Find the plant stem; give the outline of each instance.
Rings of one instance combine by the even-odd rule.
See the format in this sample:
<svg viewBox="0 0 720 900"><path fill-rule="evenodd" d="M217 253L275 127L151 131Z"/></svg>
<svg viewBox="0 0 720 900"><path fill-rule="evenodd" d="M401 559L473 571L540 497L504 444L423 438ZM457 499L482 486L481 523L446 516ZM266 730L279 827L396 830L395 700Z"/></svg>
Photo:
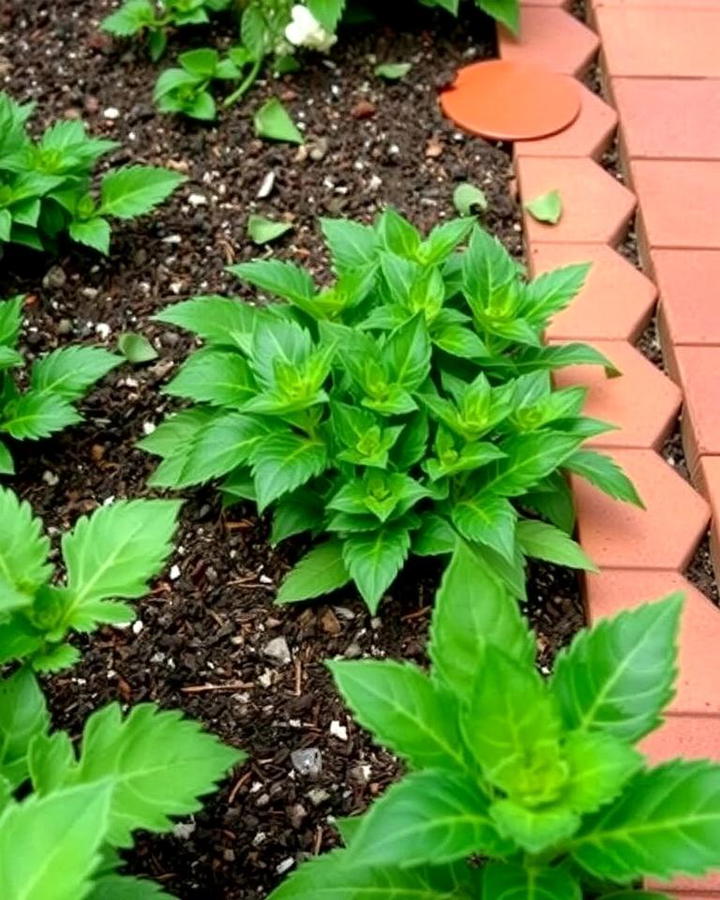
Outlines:
<svg viewBox="0 0 720 900"><path fill-rule="evenodd" d="M258 76L263 59L263 56L254 61L252 68L246 77L241 83L236 90L231 93L222 103L223 108L227 108L232 105L243 96L252 85Z"/></svg>

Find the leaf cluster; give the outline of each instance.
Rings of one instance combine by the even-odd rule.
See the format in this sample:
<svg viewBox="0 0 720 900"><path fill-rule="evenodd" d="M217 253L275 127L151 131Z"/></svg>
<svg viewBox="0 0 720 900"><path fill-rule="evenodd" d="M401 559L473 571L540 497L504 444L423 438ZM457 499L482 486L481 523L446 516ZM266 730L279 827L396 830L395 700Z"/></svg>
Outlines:
<svg viewBox="0 0 720 900"><path fill-rule="evenodd" d="M168 500L117 501L79 519L73 528L61 537L61 555L64 574L62 579L49 561L50 545L40 520L34 517L28 504L20 501L12 491L0 488L0 665L15 660L27 660L35 670L56 670L74 664L79 653L66 639L71 631L90 633L103 624L129 624L135 617L132 607L121 600L138 599L147 593L149 580L159 573L169 555L180 503Z"/></svg>
<svg viewBox="0 0 720 900"><path fill-rule="evenodd" d="M101 348L78 346L57 349L34 361L22 382L15 374L23 365L23 358L18 349L18 345L22 321L23 297L19 296L0 302L0 435L17 441L41 439L82 420L74 404L83 396L93 384L122 362L121 358ZM0 440L0 474L11 474L15 471L12 456L7 445Z"/></svg>
<svg viewBox="0 0 720 900"><path fill-rule="evenodd" d="M192 331L206 344L190 358L164 391L195 404L169 418L140 445L164 459L150 480L154 486L183 488L218 478L227 501L254 500L260 511L273 508L273 543L303 532L330 537L299 563L280 589L280 603L312 598L353 580L373 611L410 555L447 555L463 539L523 597L525 556L587 569L592 565L572 538L575 516L564 472L578 473L614 497L640 503L631 483L608 457L580 448L584 440L611 427L582 416L583 388L553 389L550 374L561 366L585 363L611 366L596 350L581 344L543 346L541 334L551 316L567 305L583 284L588 266L569 266L527 283L502 245L466 217L439 225L426 238L390 208L371 227L340 219L322 222L337 280L323 289L301 267L275 260L260 260L231 267L230 272L283 302L260 307L217 296L198 297L169 307L156 318Z"/></svg>
<svg viewBox="0 0 720 900"><path fill-rule="evenodd" d="M211 14L221 11L230 6L232 0L164 0L160 3L153 0L125 0L121 7L103 20L101 28L116 37L139 37L145 40L152 60L157 61L165 52L169 30L189 25L207 24L210 20Z"/></svg>
<svg viewBox="0 0 720 900"><path fill-rule="evenodd" d="M519 16L519 0L474 0L476 7L495 19L514 33L518 33L520 23ZM419 0L423 5L433 7L440 7L455 15L459 14L461 0Z"/></svg>
<svg viewBox="0 0 720 900"><path fill-rule="evenodd" d="M47 128L38 140L32 140L27 131L27 121L33 109L33 104L19 105L4 92L0 92L0 247L5 243L20 244L39 251L54 250L60 237L67 234L73 240L107 255L110 238L110 218L128 219L143 215L165 200L184 179L182 175L160 167L130 165L111 170L101 178L97 197L92 190L92 170L100 158L118 146L114 141L89 137L80 121L61 121Z"/></svg>
<svg viewBox="0 0 720 900"><path fill-rule="evenodd" d="M458 548L436 599L431 629L429 673L412 664L384 660L338 661L327 664L358 723L369 730L378 742L405 760L411 770L362 816L339 823L346 846L304 866L272 895L273 900L312 896L349 900L367 896L475 898L486 900L580 900L583 896L660 898L666 895L631 889L646 876L665 881L678 874L701 875L720 864L720 766L708 762L677 760L651 768L634 745L661 723L661 712L672 697L681 595L638 607L581 632L558 657L553 675L546 682L535 669L535 640L514 599L467 547ZM485 862L479 868L466 863L480 856Z"/></svg>
<svg viewBox="0 0 720 900"><path fill-rule="evenodd" d="M170 896L153 882L116 873L122 862L116 849L132 847L132 833L138 829L158 833L169 832L173 825L171 817L188 815L200 809L199 797L213 790L228 769L245 759L241 752L223 745L178 711L162 711L153 704L139 704L124 716L118 703L111 704L93 713L85 724L79 747L75 748L68 732L50 730L50 715L32 670L24 667L0 681L0 896L30 900L125 900L146 900Z"/></svg>

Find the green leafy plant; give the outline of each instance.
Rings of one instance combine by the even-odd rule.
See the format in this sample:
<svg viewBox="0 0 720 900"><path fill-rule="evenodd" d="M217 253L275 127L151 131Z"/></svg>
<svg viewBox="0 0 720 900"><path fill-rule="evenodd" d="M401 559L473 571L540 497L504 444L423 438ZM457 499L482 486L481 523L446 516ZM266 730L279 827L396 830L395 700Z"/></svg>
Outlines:
<svg viewBox="0 0 720 900"><path fill-rule="evenodd" d="M459 538L471 542L490 568L499 570L517 596L525 595L524 556L585 568L592 565L571 536L574 526L573 504L563 472L578 473L615 498L640 503L631 483L608 457L580 447L584 440L611 427L581 415L585 389L554 390L549 373L565 364L611 364L595 350L582 344L542 346L541 335L551 316L568 304L583 284L588 266L569 266L527 283L504 248L468 218L440 224L425 238L393 210L387 210L372 227L335 219L322 222L337 279L330 287L319 289L304 269L278 260L262 260L231 267L231 273L286 302L261 308L218 296L200 297L171 306L156 318L194 332L206 342L164 390L197 404L168 418L140 446L164 459L150 480L154 486L183 488L220 477L227 501L253 500L261 512L273 507L273 544L303 532L330 536L303 559L283 583L278 598L281 603L313 598L353 581L373 611L411 553L433 556L451 554Z"/></svg>
<svg viewBox="0 0 720 900"><path fill-rule="evenodd" d="M170 897L156 883L116 873L122 862L116 850L131 847L135 829L164 834L173 828L172 817L189 815L202 807L197 798L213 790L229 768L243 761L244 754L221 743L177 711L162 711L153 704L139 704L125 716L116 702L94 712L86 722L78 749L67 732L50 730L50 717L41 691L31 670L25 667L0 681L0 895L8 900L21 897L25 900L113 900Z"/></svg>
<svg viewBox="0 0 720 900"><path fill-rule="evenodd" d="M519 27L519 0L474 0L475 6L509 28L516 33ZM329 31L333 31L341 18L346 5L346 0L306 0L306 4L317 20ZM461 10L461 0L418 0L423 5L429 7L439 7L457 16Z"/></svg>
<svg viewBox="0 0 720 900"><path fill-rule="evenodd" d="M168 500L117 501L79 519L71 530L63 535L61 545L64 578L60 579L49 561L50 542L44 534L41 521L34 517L28 503L20 502L12 491L0 488L0 664L15 660L27 660L37 670L56 670L73 664L79 657L78 650L65 640L72 631L88 633L105 624L129 624L135 617L132 606L117 599L138 599L148 592L147 582L161 570L170 551L180 503Z"/></svg>
<svg viewBox="0 0 720 900"><path fill-rule="evenodd" d="M411 771L362 816L339 823L346 847L304 865L271 895L274 900L314 896L347 900L368 896L460 898L491 900L580 900L582 896L662 898L667 895L631 889L645 877L665 880L679 874L701 875L720 864L720 766L704 761L677 760L652 768L634 745L661 723L661 712L673 695L677 635L682 602L680 594L630 610L582 631L558 657L552 677L546 682L534 667L535 641L514 600L468 547L460 547L447 571L434 608L429 651L432 665L429 673L412 664L383 660L329 662L338 687L360 724L407 763Z"/></svg>
<svg viewBox="0 0 720 900"><path fill-rule="evenodd" d="M42 439L83 419L73 404L85 395L93 384L122 362L121 358L101 348L74 346L55 350L34 361L29 370L25 387L21 388L13 373L23 364L23 357L17 348L22 322L23 297L19 296L0 302L0 436L18 441ZM0 474L12 474L15 470L10 448L0 440Z"/></svg>
<svg viewBox="0 0 720 900"><path fill-rule="evenodd" d="M55 250L59 238L67 234L73 240L107 254L110 245L110 218L129 219L143 215L165 200L185 177L164 168L147 166L126 166L109 171L100 179L97 198L92 191L92 173L95 162L119 145L113 141L88 137L82 122L65 121L49 126L38 141L30 138L26 125L34 104L19 105L6 94L0 91L0 249L4 243L20 244L38 250Z"/></svg>
<svg viewBox="0 0 720 900"><path fill-rule="evenodd" d="M226 9L232 0L164 0L160 3L153 0L126 0L121 7L102 21L102 29L117 37L139 37L146 40L151 58L156 61L162 56L166 48L169 29L186 26L209 23L211 14Z"/></svg>

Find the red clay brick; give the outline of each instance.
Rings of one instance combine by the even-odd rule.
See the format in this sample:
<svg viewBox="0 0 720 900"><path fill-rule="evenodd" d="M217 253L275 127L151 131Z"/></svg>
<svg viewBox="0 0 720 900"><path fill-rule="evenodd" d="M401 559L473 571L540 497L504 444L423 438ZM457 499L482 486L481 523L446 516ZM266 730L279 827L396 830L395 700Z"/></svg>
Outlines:
<svg viewBox="0 0 720 900"><path fill-rule="evenodd" d="M599 44L596 34L563 9L544 6L526 6L521 9L519 36L514 36L504 27L499 28L499 41L500 57L505 60L542 64L554 71L570 74L580 74L586 70L596 54Z"/></svg>
<svg viewBox="0 0 720 900"><path fill-rule="evenodd" d="M521 6L546 6L566 8L570 7L572 0L521 0Z"/></svg>
<svg viewBox="0 0 720 900"><path fill-rule="evenodd" d="M667 333L673 344L720 344L720 306L715 288L720 282L720 251L706 250L654 250L651 254L655 278L659 288L662 313Z"/></svg>
<svg viewBox="0 0 720 900"><path fill-rule="evenodd" d="M521 196L526 203L551 190L559 190L563 203L563 214L556 226L538 222L528 214L524 214L525 232L531 244L538 242L567 243L599 243L614 244L620 241L634 212L635 196L592 160L587 158L540 158L520 157L516 163Z"/></svg>
<svg viewBox="0 0 720 900"><path fill-rule="evenodd" d="M587 88L577 83L582 95L582 105L580 115L571 125L554 135L544 138L526 141L517 141L514 145L515 156L550 156L563 157L574 156L600 158L610 142L617 126L617 114L615 110Z"/></svg>
<svg viewBox="0 0 720 900"><path fill-rule="evenodd" d="M561 244L537 243L530 246L529 265L534 275L573 263L592 262L585 286L569 307L558 314L546 332L547 339L577 340L633 340L639 336L651 315L656 295L655 285L614 250L604 244Z"/></svg>
<svg viewBox="0 0 720 900"><path fill-rule="evenodd" d="M629 9L644 8L698 9L713 10L720 9L720 0L591 0L593 7L613 7ZM529 4L534 4L542 0L523 0Z"/></svg>
<svg viewBox="0 0 720 900"><path fill-rule="evenodd" d="M709 517L709 507L704 499L653 450L613 450L610 454L623 469L635 485L646 506L645 510L611 499L582 479L572 478L578 515L578 531L581 545L599 567L626 569L684 570L706 530Z"/></svg>
<svg viewBox="0 0 720 900"><path fill-rule="evenodd" d="M689 714L720 714L720 669L717 665L717 649L720 644L720 610L703 594L677 572L637 570L607 570L586 577L586 601L591 622L677 591L686 595L681 624L677 693L669 708L674 712Z"/></svg>
<svg viewBox="0 0 720 900"><path fill-rule="evenodd" d="M615 102L621 114L624 145L629 155L634 158L720 160L720 105L717 101L720 90L720 80L645 79L615 78L612 83Z"/></svg>
<svg viewBox="0 0 720 900"><path fill-rule="evenodd" d="M711 759L720 763L720 716L688 716L670 714L662 727L643 740L640 747L654 765L681 756L690 759Z"/></svg>
<svg viewBox="0 0 720 900"><path fill-rule="evenodd" d="M720 583L720 456L706 456L701 459L699 471L698 486L711 504L712 524L711 555L715 572L716 580Z"/></svg>
<svg viewBox="0 0 720 900"><path fill-rule="evenodd" d="M677 417L682 397L678 387L629 343L622 341L595 341L591 344L607 357L622 373L620 377L608 378L600 366L572 366L557 372L554 377L557 387L580 385L588 386L589 390L584 411L587 415L618 426L617 430L596 437L590 442L596 446L646 449L653 448L659 449Z"/></svg>
<svg viewBox="0 0 720 900"><path fill-rule="evenodd" d="M696 451L699 456L720 454L720 347L681 346L674 349L685 400L685 412L689 417L696 444Z"/></svg>
<svg viewBox="0 0 720 900"><path fill-rule="evenodd" d="M632 180L640 202L642 223L649 248L686 248L709 249L720 248L720 161L632 160L631 165Z"/></svg>
<svg viewBox="0 0 720 900"><path fill-rule="evenodd" d="M696 9L688 2L673 8L614 6L598 6L595 10L596 21L601 35L607 67L613 76L691 78L720 77L720 55L717 51L717 36L720 32L720 8Z"/></svg>
<svg viewBox="0 0 720 900"><path fill-rule="evenodd" d="M646 883L646 887L653 890L674 891L676 897L682 900L716 900L720 895L720 872L714 872L702 878L678 877L669 884L650 880Z"/></svg>

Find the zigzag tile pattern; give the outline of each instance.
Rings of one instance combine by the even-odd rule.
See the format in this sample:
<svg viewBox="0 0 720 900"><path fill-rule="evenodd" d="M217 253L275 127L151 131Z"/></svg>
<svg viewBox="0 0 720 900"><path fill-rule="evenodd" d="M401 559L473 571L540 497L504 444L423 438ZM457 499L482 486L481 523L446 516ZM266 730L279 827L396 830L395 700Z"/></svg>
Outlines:
<svg viewBox="0 0 720 900"><path fill-rule="evenodd" d="M682 623L678 691L663 727L646 740L643 749L654 762L679 756L720 758L720 671L716 662L720 639L720 610L682 575L713 518L711 549L720 578L720 304L716 296L720 277L720 62L716 41L720 30L720 0L587 0L591 29L569 14L566 3L549 0L524 0L520 40L499 29L500 57L541 63L556 71L582 76L599 52L608 103L584 89L581 115L567 131L544 140L520 142L514 147L519 190L524 202L550 189L560 189L566 210L555 228L525 218L527 254L531 273L586 260L595 266L575 306L558 317L546 334L549 341L587 340L607 355L624 374L610 381L588 366L562 371L558 383L589 386L589 414L617 423L620 429L594 440L626 469L646 503L645 512L617 503L579 479L574 484L580 542L600 566L600 573L586 578L585 597L591 621L680 589L687 597ZM694 488L657 453L683 401L682 437ZM702 879L680 878L671 885L648 884L682 900L720 900L720 875ZM658 326L668 378L632 346L652 315L659 291ZM621 164L632 193L596 163L611 141L619 116ZM638 243L644 271L638 271L616 251L637 206Z"/></svg>

